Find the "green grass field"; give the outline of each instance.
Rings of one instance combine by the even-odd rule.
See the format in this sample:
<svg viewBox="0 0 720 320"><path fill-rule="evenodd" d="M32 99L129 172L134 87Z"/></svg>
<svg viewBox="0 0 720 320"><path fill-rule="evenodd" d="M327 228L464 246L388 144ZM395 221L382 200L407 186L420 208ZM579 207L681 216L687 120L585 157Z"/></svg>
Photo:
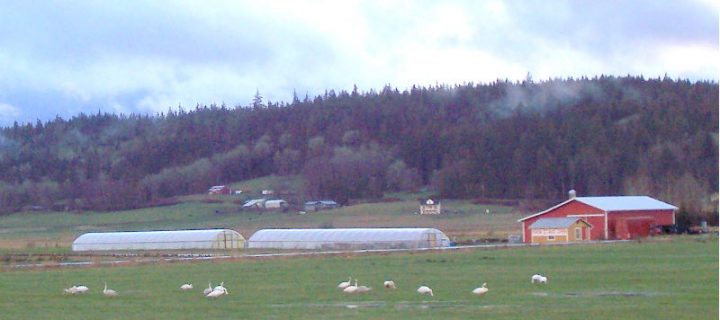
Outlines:
<svg viewBox="0 0 720 320"><path fill-rule="evenodd" d="M238 319L541 319L718 319L718 237L708 235L700 237L672 237L640 242L567 246L551 246L493 250L466 249L454 251L260 259L183 263L167 263L135 266L30 270L4 269L0 276L0 319L201 319L215 318ZM367 295L346 296L334 287L338 282L346 280L349 274L375 289ZM213 301L200 294L209 280L215 284L223 280L231 294ZM82 296L62 295L61 289L75 284L89 285L92 291ZM549 276L549 285L530 285L530 277L535 271ZM122 295L116 298L105 298L101 294L103 280ZM487 281L490 292L484 297L473 297L469 291ZM421 284L433 287L435 297L420 297L414 290ZM393 279L400 287L393 292L380 288L384 279ZM192 292L181 292L178 287L187 280L196 286Z"/></svg>
<svg viewBox="0 0 720 320"><path fill-rule="evenodd" d="M0 217L0 252L11 250L37 250L47 248L50 252L59 248L69 248L72 241L81 234L91 232L222 228L235 229L248 239L256 230L268 228L415 227L427 227L438 228L455 240L490 238L504 238L511 233L519 234L521 226L516 220L527 214L510 207L474 204L466 200L443 200L444 215L438 216L420 216L413 213L418 211L417 194L393 194L388 196L395 200L388 202L362 203L326 211L301 215L295 210L280 212L238 211L239 205L248 196L223 196L195 195L180 197L180 203L174 205L113 212L85 212L81 213L65 212L48 213L38 212L23 212ZM488 208L493 214L483 214ZM250 185L259 185L257 181Z"/></svg>

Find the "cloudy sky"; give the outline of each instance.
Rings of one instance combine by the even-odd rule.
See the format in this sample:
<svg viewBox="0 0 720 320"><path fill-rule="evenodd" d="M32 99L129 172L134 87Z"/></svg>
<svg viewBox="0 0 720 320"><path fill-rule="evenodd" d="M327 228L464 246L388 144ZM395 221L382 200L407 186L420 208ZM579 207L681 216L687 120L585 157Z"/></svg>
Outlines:
<svg viewBox="0 0 720 320"><path fill-rule="evenodd" d="M294 90L301 97L322 94L329 89L350 91L355 84L360 91L377 90L388 84L401 90L416 85L486 83L498 79L523 80L529 72L534 80L601 75L636 75L717 81L720 72L718 2L705 0L493 1L401 1L349 1L345 0L315 1L22 1L0 0L0 126L76 115L81 112L158 113L180 105L190 110L197 104L248 105L257 91L271 101L291 101Z"/></svg>

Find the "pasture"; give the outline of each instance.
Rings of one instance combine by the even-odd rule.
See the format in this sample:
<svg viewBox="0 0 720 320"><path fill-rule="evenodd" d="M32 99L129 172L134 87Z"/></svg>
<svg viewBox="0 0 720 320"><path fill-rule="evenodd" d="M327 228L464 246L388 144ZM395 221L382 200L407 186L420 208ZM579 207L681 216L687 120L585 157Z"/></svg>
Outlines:
<svg viewBox="0 0 720 320"><path fill-rule="evenodd" d="M640 242L532 247L492 250L470 249L406 253L337 255L332 256L256 259L245 258L207 262L192 262L92 268L55 268L39 270L23 270L4 268L0 274L0 319L198 319L203 318L256 319L606 319L718 319L718 236L697 237L663 237ZM347 280L350 275L374 289L365 295L346 295L335 288L338 282ZM230 294L215 300L203 297L201 292L209 280L215 285L223 280ZM64 295L61 290L74 284L90 286L90 293L76 296ZM546 286L530 284L530 276L537 272L547 275L550 281ZM108 298L101 295L103 281L121 294L118 298ZM469 291L487 281L490 292L482 297L473 296ZM419 285L431 286L436 296L419 296L415 291ZM382 289L382 281L393 279L399 285L396 291ZM188 292L179 291L179 285L191 281L196 288Z"/></svg>
<svg viewBox="0 0 720 320"><path fill-rule="evenodd" d="M174 205L113 212L56 212L52 213L38 212L23 212L0 217L0 252L14 251L53 252L68 250L73 240L78 236L87 232L191 229L216 228L228 228L238 231L248 239L257 230L265 228L318 228L369 227L430 227L440 229L452 239L459 240L489 238L506 238L509 233L519 234L521 225L515 221L527 213L518 211L511 207L488 205L477 205L465 200L448 200L442 202L446 213L440 216L422 216L412 213L418 211L417 194L405 194L388 202L362 203L331 210L301 215L296 211L278 212L239 211L238 198L234 196L222 196L194 195L180 198L180 203ZM483 214L488 208L493 214Z"/></svg>

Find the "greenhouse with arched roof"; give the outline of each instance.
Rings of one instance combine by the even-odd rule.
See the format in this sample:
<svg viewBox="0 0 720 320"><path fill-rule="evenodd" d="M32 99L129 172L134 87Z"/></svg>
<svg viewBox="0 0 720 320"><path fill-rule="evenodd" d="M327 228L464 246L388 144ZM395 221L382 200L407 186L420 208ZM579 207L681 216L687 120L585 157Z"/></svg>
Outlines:
<svg viewBox="0 0 720 320"><path fill-rule="evenodd" d="M72 251L96 251L119 250L167 250L190 249L236 249L243 248L245 244L245 238L239 233L233 230L225 229L207 229L205 230L183 230L161 231L123 232L87 233L80 236L72 243Z"/></svg>
<svg viewBox="0 0 720 320"><path fill-rule="evenodd" d="M341 228L339 229L267 229L259 230L248 239L247 248L299 249L306 249L337 250L358 249L362 250L373 249L406 249L429 248L448 247L450 240L442 231L432 228Z"/></svg>

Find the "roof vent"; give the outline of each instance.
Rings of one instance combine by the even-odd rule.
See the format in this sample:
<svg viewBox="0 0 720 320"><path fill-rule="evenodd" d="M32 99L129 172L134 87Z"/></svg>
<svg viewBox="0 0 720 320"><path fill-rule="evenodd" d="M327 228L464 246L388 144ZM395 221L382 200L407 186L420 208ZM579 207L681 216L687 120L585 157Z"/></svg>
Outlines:
<svg viewBox="0 0 720 320"><path fill-rule="evenodd" d="M573 199L576 198L577 194L575 190L573 189L572 189L568 191L568 195L569 199Z"/></svg>

